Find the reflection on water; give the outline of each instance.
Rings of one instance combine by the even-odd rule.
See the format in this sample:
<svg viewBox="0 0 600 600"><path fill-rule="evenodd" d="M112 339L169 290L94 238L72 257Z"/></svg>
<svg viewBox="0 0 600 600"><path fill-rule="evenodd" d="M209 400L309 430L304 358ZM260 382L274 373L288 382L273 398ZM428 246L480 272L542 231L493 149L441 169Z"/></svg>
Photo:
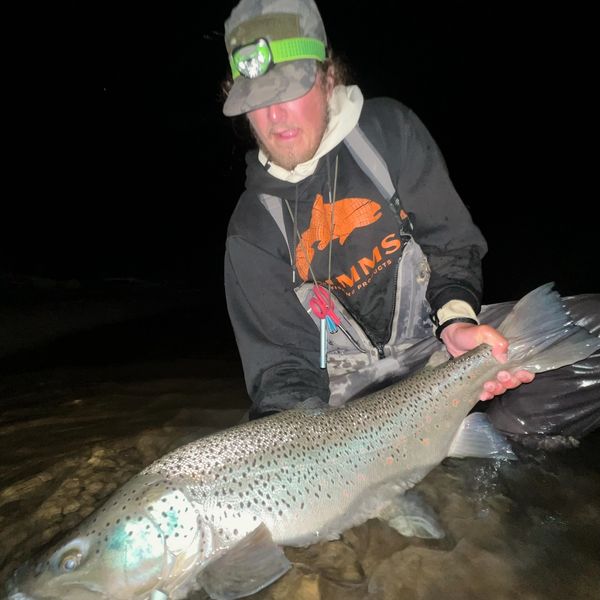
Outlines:
<svg viewBox="0 0 600 600"><path fill-rule="evenodd" d="M596 598L600 583L600 434L585 438L579 448L552 454L515 448L520 460L509 463L469 459L447 459L416 487L438 513L448 535L435 541L406 538L375 519L347 532L340 540L301 549L285 549L295 568L276 583L254 596L259 599L388 600L405 599L479 599ZM154 361L124 366L71 367L1 378L2 410L0 425L0 580L47 542L71 528L101 504L102 500L141 468L164 453L199 436L239 422L248 405L236 359L200 358L165 362ZM195 600L207 598L202 591L190 596Z"/></svg>

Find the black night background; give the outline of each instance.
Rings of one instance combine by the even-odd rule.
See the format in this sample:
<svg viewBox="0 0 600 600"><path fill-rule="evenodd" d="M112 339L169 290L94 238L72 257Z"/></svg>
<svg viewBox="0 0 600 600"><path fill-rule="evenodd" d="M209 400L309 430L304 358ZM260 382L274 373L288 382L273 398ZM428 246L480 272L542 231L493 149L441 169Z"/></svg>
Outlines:
<svg viewBox="0 0 600 600"><path fill-rule="evenodd" d="M5 114L12 135L6 163L9 185L4 189L1 270L3 277L24 274L60 280L129 277L184 281L205 289L205 302L221 302L221 261L227 220L243 186L245 141L236 136L231 122L220 111L219 85L227 66L222 36L223 24L233 2L188 2L163 3L137 2L67 3L35 10L21 26L25 36L13 49L15 81L7 92L15 107ZM387 1L353 7L348 3L322 1L321 9L332 46L346 58L365 96L389 95L400 99L419 114L444 152L453 181L489 241L490 251L485 261L485 302L516 298L543 281L555 280L562 294L596 291L599 281L594 240L592 157L586 142L591 131L592 87L590 45L586 38L588 16L574 9L520 8L518 3L402 3Z"/></svg>
<svg viewBox="0 0 600 600"><path fill-rule="evenodd" d="M41 366L61 353L37 345L84 327L86 298L93 295L97 314L102 297L135 295L135 302L120 316L94 316L86 330L105 321L144 318L159 311L160 300L169 296L165 310L184 304L195 314L190 322L173 330L164 318L152 335L152 325L105 340L106 358L129 352L132 358L153 348L191 351L200 346L228 347L236 361L236 352L224 304L222 265L227 221L243 188L246 151L252 144L240 123L222 116L220 85L228 66L221 32L234 2L172 2L70 3L26 9L15 21L15 44L11 53L6 170L0 254L0 320L3 368L30 369L34 357L13 354L33 349ZM516 299L543 282L554 281L563 295L598 291L600 281L595 234L593 160L587 141L592 127L592 84L587 15L575 9L523 8L519 4L458 2L426 5L382 1L367 7L350 8L347 3L324 1L319 3L331 44L350 66L352 77L367 98L384 94L402 100L422 118L441 148L455 186L488 240L490 250L484 261L484 303ZM63 321L53 307L79 297L79 323ZM73 345L78 358L85 354L78 339ZM37 319L26 322L34 305Z"/></svg>

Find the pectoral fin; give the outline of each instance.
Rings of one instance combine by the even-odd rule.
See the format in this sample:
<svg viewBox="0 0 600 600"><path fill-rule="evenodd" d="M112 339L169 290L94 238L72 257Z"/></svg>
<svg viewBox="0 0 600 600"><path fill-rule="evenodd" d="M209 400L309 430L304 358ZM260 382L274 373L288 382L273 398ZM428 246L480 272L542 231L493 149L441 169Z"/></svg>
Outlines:
<svg viewBox="0 0 600 600"><path fill-rule="evenodd" d="M257 592L272 583L288 571L291 566L280 547L273 542L270 531L262 524L254 530L206 568L202 574L201 578L205 591L215 600L231 600L244 597Z"/></svg>
<svg viewBox="0 0 600 600"><path fill-rule="evenodd" d="M417 492L410 490L404 494L395 498L392 502L378 518L382 520L402 535L412 537L440 539L445 536L445 532L441 526L435 513Z"/></svg>

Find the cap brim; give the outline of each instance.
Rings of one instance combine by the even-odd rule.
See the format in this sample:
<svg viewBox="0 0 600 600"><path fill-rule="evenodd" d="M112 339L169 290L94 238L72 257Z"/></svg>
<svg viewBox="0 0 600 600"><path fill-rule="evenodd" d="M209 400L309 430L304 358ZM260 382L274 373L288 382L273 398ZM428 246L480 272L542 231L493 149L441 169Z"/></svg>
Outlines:
<svg viewBox="0 0 600 600"><path fill-rule="evenodd" d="M314 85L317 69L316 61L312 58L281 63L273 66L265 75L252 79L240 75L236 78L223 107L223 113L227 116L235 116L274 104L294 100L306 94Z"/></svg>

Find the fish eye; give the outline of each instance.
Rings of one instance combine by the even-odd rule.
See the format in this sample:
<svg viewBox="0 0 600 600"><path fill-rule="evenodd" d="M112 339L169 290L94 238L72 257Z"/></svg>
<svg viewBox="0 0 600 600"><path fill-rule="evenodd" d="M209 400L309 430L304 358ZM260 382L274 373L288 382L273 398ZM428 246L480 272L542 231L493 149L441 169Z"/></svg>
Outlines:
<svg viewBox="0 0 600 600"><path fill-rule="evenodd" d="M78 568L81 562L82 555L78 552L72 551L62 556L59 562L59 569L63 572L71 572Z"/></svg>
<svg viewBox="0 0 600 600"><path fill-rule="evenodd" d="M57 574L68 574L78 569L85 560L89 552L89 539L78 537L71 540L66 544L55 550L46 564Z"/></svg>

